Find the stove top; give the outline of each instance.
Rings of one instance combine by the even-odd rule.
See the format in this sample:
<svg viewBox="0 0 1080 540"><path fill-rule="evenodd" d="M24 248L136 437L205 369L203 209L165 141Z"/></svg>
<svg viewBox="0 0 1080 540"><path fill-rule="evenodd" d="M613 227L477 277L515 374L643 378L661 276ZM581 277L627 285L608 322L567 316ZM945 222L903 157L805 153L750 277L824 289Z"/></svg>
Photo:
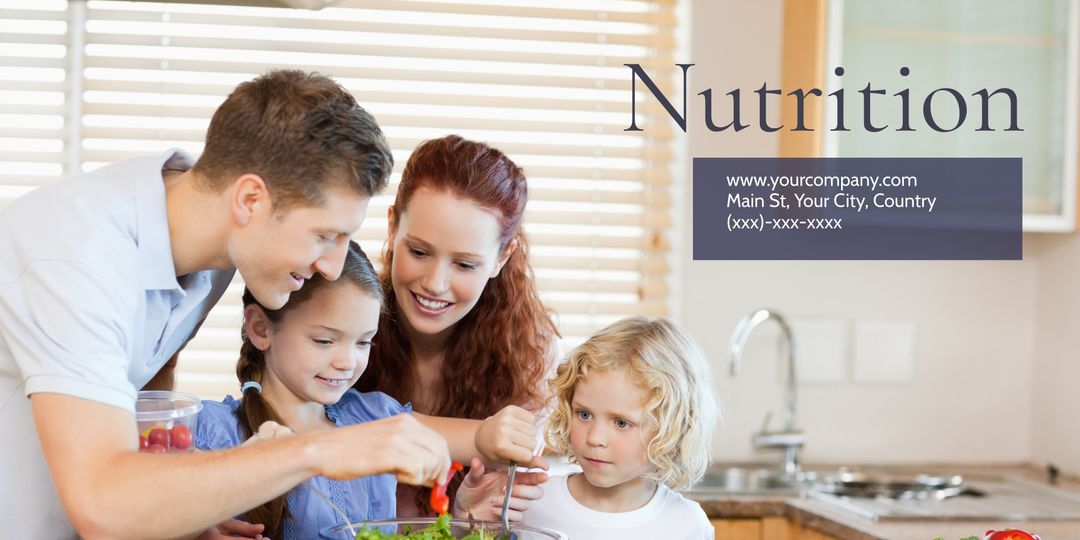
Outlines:
<svg viewBox="0 0 1080 540"><path fill-rule="evenodd" d="M942 499L932 497L920 499L916 498L896 499L883 496L869 497L845 496L814 489L809 491L809 496L872 521L887 520L1007 520L1011 521L1034 520L1080 520L1080 495L1051 487L1047 485L1022 478L1004 477L965 478L964 489L960 494Z"/></svg>

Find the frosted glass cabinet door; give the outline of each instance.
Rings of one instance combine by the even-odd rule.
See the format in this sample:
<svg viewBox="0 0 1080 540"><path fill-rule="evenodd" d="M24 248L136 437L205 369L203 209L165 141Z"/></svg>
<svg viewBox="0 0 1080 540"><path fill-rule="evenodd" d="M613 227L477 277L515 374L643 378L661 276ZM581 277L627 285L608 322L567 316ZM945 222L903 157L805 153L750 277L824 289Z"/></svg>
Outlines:
<svg viewBox="0 0 1080 540"><path fill-rule="evenodd" d="M826 76L827 93L844 88L846 132L834 131L836 115L835 98L826 99L824 153L828 156L978 157L982 156L1023 157L1024 228L1028 231L1072 231L1076 228L1077 96L1078 49L1077 28L1080 17L1080 0L831 0L828 5ZM954 89L965 99L966 116L958 128L944 133L933 130L923 113L925 98L942 87ZM937 92L931 101L930 115L940 129L951 129L961 121L960 106L951 93ZM977 92L986 88L990 93L1000 88L1012 89L1017 97L1017 127L1024 131L1008 131L1012 117L1010 99L1004 93L991 96L986 107ZM871 132L863 125L866 84L886 93L872 95L870 119L875 128L889 126L880 132ZM896 93L909 89L908 120L911 131L896 131L903 126L903 101ZM984 109L988 111L988 127L994 131L981 131ZM838 77L833 70L842 65L844 74Z"/></svg>

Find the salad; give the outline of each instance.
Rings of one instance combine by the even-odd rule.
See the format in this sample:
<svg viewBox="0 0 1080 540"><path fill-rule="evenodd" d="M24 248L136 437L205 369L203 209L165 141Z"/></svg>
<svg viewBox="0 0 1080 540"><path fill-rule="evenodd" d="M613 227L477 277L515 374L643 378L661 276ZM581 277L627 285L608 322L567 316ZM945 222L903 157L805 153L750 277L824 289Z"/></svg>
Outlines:
<svg viewBox="0 0 1080 540"><path fill-rule="evenodd" d="M454 461L445 480L437 484L432 491L430 498L430 504L440 515L434 522L423 529L414 532L411 525L403 525L404 532L388 533L376 528L366 526L357 533L355 540L499 540L500 536L490 533L482 527L476 525L470 514L468 531L462 536L457 536L451 525L451 517L448 512L449 506L449 498L446 494L447 486L455 473L463 470L462 464ZM459 531L465 527L458 526Z"/></svg>
<svg viewBox="0 0 1080 540"><path fill-rule="evenodd" d="M418 540L495 540L497 536L482 529L474 529L464 536L458 537L451 530L449 514L442 514L434 523L419 531L412 532L407 525L405 532L389 534L378 529L366 527L357 533L356 540L405 540L409 539Z"/></svg>

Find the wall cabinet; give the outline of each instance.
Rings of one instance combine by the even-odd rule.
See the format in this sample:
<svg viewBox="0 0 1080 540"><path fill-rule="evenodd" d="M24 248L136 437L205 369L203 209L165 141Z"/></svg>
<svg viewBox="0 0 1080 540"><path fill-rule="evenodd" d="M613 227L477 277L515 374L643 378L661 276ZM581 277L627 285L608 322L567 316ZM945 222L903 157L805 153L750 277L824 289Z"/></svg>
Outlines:
<svg viewBox="0 0 1080 540"><path fill-rule="evenodd" d="M809 133L782 131L781 154L787 156L895 157L1022 157L1025 231L1074 231L1077 224L1077 127L1080 122L1078 78L1080 71L1080 0L904 0L786 0L784 24L784 89L821 88L823 99L811 101L807 117L818 129ZM795 125L793 105L785 103L784 125ZM1007 92L994 92L1003 88L1015 93L1015 109ZM838 110L844 108L843 127L838 122ZM1018 129L1009 131L1015 113ZM989 95L985 102L978 92L985 89ZM842 99L831 94L843 89ZM877 132L863 122L870 121Z"/></svg>

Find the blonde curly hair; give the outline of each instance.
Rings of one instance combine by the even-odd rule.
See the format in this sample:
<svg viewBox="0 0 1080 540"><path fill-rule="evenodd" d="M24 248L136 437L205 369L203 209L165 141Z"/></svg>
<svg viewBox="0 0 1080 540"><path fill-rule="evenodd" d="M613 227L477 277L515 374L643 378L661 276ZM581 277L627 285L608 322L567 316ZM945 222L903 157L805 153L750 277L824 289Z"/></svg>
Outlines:
<svg viewBox="0 0 1080 540"><path fill-rule="evenodd" d="M592 370L628 369L631 380L649 395L643 407L646 416L657 429L651 441L646 441L646 452L653 469L646 476L677 491L685 490L701 479L708 465L712 434L719 420L719 407L712 391L711 370L702 351L688 334L667 319L636 316L620 320L605 328L571 351L565 363L558 368L556 376L548 383L551 391L548 406L552 409L545 435L548 447L557 454L572 455L569 437L573 413L571 408L576 384Z"/></svg>

